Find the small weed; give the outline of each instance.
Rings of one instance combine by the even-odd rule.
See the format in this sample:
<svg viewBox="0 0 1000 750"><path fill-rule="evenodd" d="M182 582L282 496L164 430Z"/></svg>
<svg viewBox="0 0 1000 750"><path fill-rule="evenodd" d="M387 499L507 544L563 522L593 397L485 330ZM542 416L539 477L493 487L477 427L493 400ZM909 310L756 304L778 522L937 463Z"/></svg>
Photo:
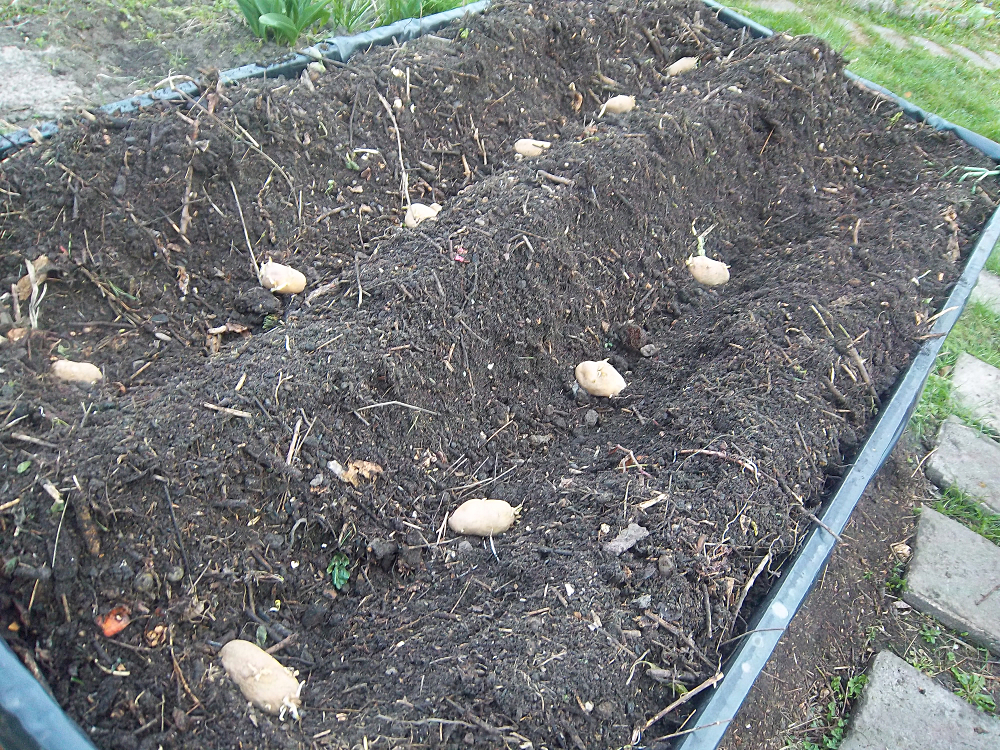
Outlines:
<svg viewBox="0 0 1000 750"><path fill-rule="evenodd" d="M865 571L863 574L863 579L870 582L874 580L876 576L873 571Z"/></svg>
<svg viewBox="0 0 1000 750"><path fill-rule="evenodd" d="M836 750L843 740L849 714L848 703L858 698L861 694L868 680L867 676L861 674L849 678L846 682L839 676L832 677L829 684L830 700L826 703L825 711L813 721L813 731L824 733L817 741L807 740L786 740L786 747L801 750Z"/></svg>
<svg viewBox="0 0 1000 750"><path fill-rule="evenodd" d="M927 643L931 645L936 644L941 635L941 629L932 625L925 625L919 632L920 637Z"/></svg>
<svg viewBox="0 0 1000 750"><path fill-rule="evenodd" d="M891 570L886 580L886 591L891 594L896 595L900 594L906 590L906 581L903 575L905 568L905 564L899 561Z"/></svg>
<svg viewBox="0 0 1000 750"><path fill-rule="evenodd" d="M959 695L985 712L993 713L996 709L995 701L985 688L985 677L981 674L967 672L956 666L950 670L959 685Z"/></svg>
<svg viewBox="0 0 1000 750"><path fill-rule="evenodd" d="M339 592L348 581L350 577L350 560L347 555L340 553L336 553L331 560L327 568L327 573L330 574L333 585Z"/></svg>

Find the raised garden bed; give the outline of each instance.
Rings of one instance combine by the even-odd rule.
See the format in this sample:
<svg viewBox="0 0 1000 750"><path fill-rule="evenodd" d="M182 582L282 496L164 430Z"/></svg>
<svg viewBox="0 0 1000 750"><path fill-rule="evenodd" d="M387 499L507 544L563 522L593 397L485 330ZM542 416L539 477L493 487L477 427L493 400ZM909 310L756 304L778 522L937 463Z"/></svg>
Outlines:
<svg viewBox="0 0 1000 750"><path fill-rule="evenodd" d="M2 347L4 427L2 618L8 643L37 662L60 704L103 747L467 746L612 747L628 744L677 694L705 683L836 484L938 311L990 206L943 174L949 166L987 163L957 139L893 117L888 104L844 79L841 60L816 39L750 39L698 4L496 4L487 15L399 48L376 50L309 83L267 81L207 92L198 104L83 124L2 163L4 289L23 275L23 259L46 253L56 267L39 308L39 330ZM301 723L252 712L218 667L217 646L235 635L264 639L305 681ZM466 540L444 530L445 514L465 499L484 495L523 505L518 525L492 541ZM310 286L288 302L259 290L246 244L306 272ZM572 388L576 362L609 357L629 387L612 400L590 398ZM712 224L705 248L731 266L732 281L712 292L692 281L683 263ZM61 384L46 372L56 355L95 362L106 377L91 391ZM445 206L437 220L402 230L401 159L412 199ZM376 462L384 472L354 489L326 467L333 460ZM131 625L108 640L92 622L119 605L130 608ZM552 149L534 161L514 158L513 141L528 136L553 141ZM602 101L619 92L637 96L636 111L595 120ZM647 744L675 729L691 710L685 704L641 732ZM619 556L604 547L632 522L651 533ZM337 552L346 555L351 580L338 592L327 571ZM685 55L700 58L700 68L669 79L665 68ZM46 481L63 491L69 509L54 508Z"/></svg>

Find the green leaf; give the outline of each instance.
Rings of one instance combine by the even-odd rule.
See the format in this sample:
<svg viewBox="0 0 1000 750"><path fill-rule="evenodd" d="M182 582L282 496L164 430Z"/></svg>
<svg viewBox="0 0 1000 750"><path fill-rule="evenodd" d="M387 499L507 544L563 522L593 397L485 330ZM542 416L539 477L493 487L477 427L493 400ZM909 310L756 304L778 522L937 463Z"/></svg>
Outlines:
<svg viewBox="0 0 1000 750"><path fill-rule="evenodd" d="M267 631L265 625L259 625L256 631L255 638L257 645L261 648L263 648L267 641Z"/></svg>
<svg viewBox="0 0 1000 750"><path fill-rule="evenodd" d="M261 14L253 0L237 0L237 3L252 32L259 38L263 38L263 31L258 21Z"/></svg>
<svg viewBox="0 0 1000 750"><path fill-rule="evenodd" d="M26 472L30 468L32 464L32 460L25 460L17 465L16 470L18 474L22 474Z"/></svg>
<svg viewBox="0 0 1000 750"><path fill-rule="evenodd" d="M275 13L270 13L260 16L259 21L261 25L269 28L274 31L276 36L290 45L294 44L299 36L299 29L294 25L289 17L283 14Z"/></svg>
<svg viewBox="0 0 1000 750"><path fill-rule="evenodd" d="M65 500L55 500L48 511L52 514L62 513L65 508Z"/></svg>
<svg viewBox="0 0 1000 750"><path fill-rule="evenodd" d="M327 568L327 573L331 575L331 579L334 586L339 592L348 581L350 577L350 561L346 554L340 553L336 553L331 560Z"/></svg>

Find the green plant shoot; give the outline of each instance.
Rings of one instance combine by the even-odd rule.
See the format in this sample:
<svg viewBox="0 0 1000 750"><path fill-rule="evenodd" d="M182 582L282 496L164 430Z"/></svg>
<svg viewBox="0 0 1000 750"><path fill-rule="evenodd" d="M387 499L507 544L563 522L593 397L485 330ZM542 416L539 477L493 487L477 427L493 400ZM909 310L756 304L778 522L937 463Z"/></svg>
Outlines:
<svg viewBox="0 0 1000 750"><path fill-rule="evenodd" d="M348 581L350 577L350 561L346 554L340 553L336 553L331 560L327 568L327 573L330 574L333 585L339 592Z"/></svg>

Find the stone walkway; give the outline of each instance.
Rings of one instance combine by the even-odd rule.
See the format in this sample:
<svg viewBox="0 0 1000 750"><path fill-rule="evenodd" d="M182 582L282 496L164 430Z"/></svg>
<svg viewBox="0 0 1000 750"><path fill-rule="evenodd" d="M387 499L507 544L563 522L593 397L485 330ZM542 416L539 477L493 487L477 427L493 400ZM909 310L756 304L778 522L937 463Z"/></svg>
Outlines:
<svg viewBox="0 0 1000 750"><path fill-rule="evenodd" d="M885 748L986 750L1000 748L1000 720L973 707L894 655L884 650L877 656L870 671L870 679L840 750L881 750ZM954 520L925 507L921 510L913 553L908 570L904 601L950 628L967 634L963 638L1000 656L1000 547ZM951 415L941 426L936 450L927 461L926 476L943 490L953 487L981 501L988 510L1000 514L1000 442ZM954 369L951 392L957 404L979 424L1000 434L1000 370L963 352ZM1000 277L983 271L971 299L1000 314Z"/></svg>

